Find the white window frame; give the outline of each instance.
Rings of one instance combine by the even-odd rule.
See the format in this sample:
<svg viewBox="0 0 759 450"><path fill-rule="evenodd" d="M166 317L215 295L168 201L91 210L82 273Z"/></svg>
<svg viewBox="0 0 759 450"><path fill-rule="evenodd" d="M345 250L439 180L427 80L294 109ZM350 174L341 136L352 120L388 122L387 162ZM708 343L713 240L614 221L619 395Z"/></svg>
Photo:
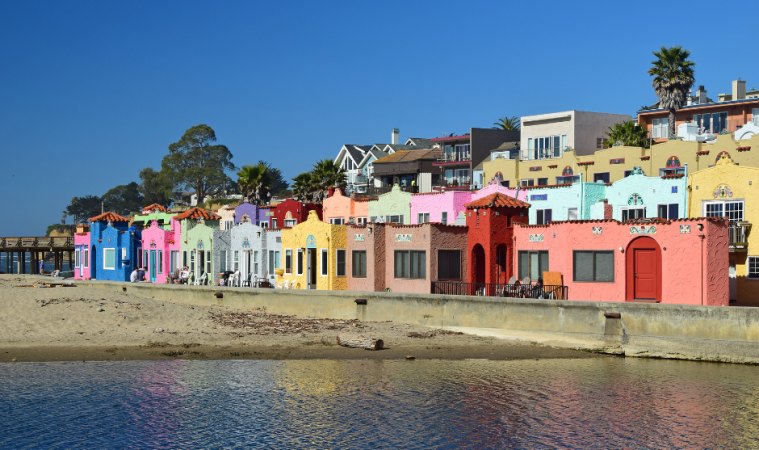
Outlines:
<svg viewBox="0 0 759 450"><path fill-rule="evenodd" d="M89 249L87 248L85 248L82 250L83 254L83 263L82 267L85 269L88 269L89 267Z"/></svg>
<svg viewBox="0 0 759 450"><path fill-rule="evenodd" d="M206 271L209 275L213 273L212 269L213 267L212 263L213 261L212 252L208 249L205 256L206 260Z"/></svg>
<svg viewBox="0 0 759 450"><path fill-rule="evenodd" d="M732 199L730 200L706 200L702 201L702 216L707 218L707 205L716 204L722 204L722 208L724 215L721 217L727 217L728 213L727 214L726 208L727 204L738 203L742 204L741 210L742 212L741 216L743 216L738 220L729 220L732 221L745 221L746 213L745 203L745 199Z"/></svg>
<svg viewBox="0 0 759 450"><path fill-rule="evenodd" d="M680 204L677 202L671 202L667 203L663 203L657 204L657 217L659 214L659 207L663 206L667 206L667 215L669 215L669 206L672 205L677 205L678 209L678 216L680 215ZM679 217L667 217L666 220L678 219Z"/></svg>
<svg viewBox="0 0 759 450"><path fill-rule="evenodd" d="M578 208L576 207L572 207L574 208L568 208L567 211L567 220L577 220L579 219ZM572 212L574 212L575 218L572 218L571 215Z"/></svg>
<svg viewBox="0 0 759 450"><path fill-rule="evenodd" d="M751 264L752 260L757 260L756 265L758 269L759 267L759 256L747 256L746 261L746 268L747 272L746 273L747 279L759 280L759 270L757 270L752 276L751 268Z"/></svg>
<svg viewBox="0 0 759 450"><path fill-rule="evenodd" d="M628 214L628 219L624 219L623 214L624 216L624 211L637 210L642 210L643 212L642 216L639 218L645 218L647 217L646 212L646 206L630 206L626 207L620 207L620 221L624 222L625 220L629 220L629 211Z"/></svg>
<svg viewBox="0 0 759 450"><path fill-rule="evenodd" d="M759 126L759 108L753 108L752 111L752 120L754 125Z"/></svg>
<svg viewBox="0 0 759 450"><path fill-rule="evenodd" d="M259 275L259 251L255 250L253 252L253 274L257 276Z"/></svg>
<svg viewBox="0 0 759 450"><path fill-rule="evenodd" d="M387 215L386 218L386 223L394 223L403 224L404 222L404 216L402 215L398 215L395 214L391 215ZM399 219L396 221L391 219L396 216Z"/></svg>
<svg viewBox="0 0 759 450"><path fill-rule="evenodd" d="M523 187L527 187L534 186L534 179L530 178L531 179L521 179L520 182L520 186Z"/></svg>
<svg viewBox="0 0 759 450"><path fill-rule="evenodd" d="M116 268L116 252L115 248L104 248L103 251L103 269L106 270L115 270ZM109 267L105 264L107 264L108 257L106 256L108 252L112 252L113 254L113 264L115 264L111 267Z"/></svg>
<svg viewBox="0 0 759 450"><path fill-rule="evenodd" d="M269 228L269 222L267 221L261 221L260 224L261 227L264 228Z"/></svg>
<svg viewBox="0 0 759 450"><path fill-rule="evenodd" d="M356 220L357 225L366 225L367 223L367 217L357 217Z"/></svg>
<svg viewBox="0 0 759 450"><path fill-rule="evenodd" d="M77 248L75 251L75 268L80 268L81 250Z"/></svg>
<svg viewBox="0 0 759 450"><path fill-rule="evenodd" d="M293 226L297 225L297 219L285 219L284 222L284 226L290 228L295 227Z"/></svg>
<svg viewBox="0 0 759 450"><path fill-rule="evenodd" d="M303 274L304 256L303 249L299 248L297 249L296 260L296 267L297 271L296 275L300 276L304 275Z"/></svg>
<svg viewBox="0 0 759 450"><path fill-rule="evenodd" d="M329 265L328 254L328 249L326 248L321 248L320 251L320 257L319 261L320 269L320 275L323 277L327 277L329 273L328 268L329 270L328 263ZM323 263L324 263L324 257L325 253L327 256L327 263L326 267Z"/></svg>
<svg viewBox="0 0 759 450"><path fill-rule="evenodd" d="M333 225L344 225L345 219L342 217L338 217L340 218L331 218L329 219L329 223Z"/></svg>
<svg viewBox="0 0 759 450"><path fill-rule="evenodd" d="M547 222L553 221L553 219L552 208L546 208L542 209L536 209L536 224L539 225L546 225L549 223ZM546 211L550 211L551 219L548 221L546 221ZM538 219L538 213L541 213L543 217L541 222Z"/></svg>
<svg viewBox="0 0 759 450"><path fill-rule="evenodd" d="M239 269L239 251L237 250L235 250L233 254L233 264L232 268L233 272L237 272Z"/></svg>
<svg viewBox="0 0 759 450"><path fill-rule="evenodd" d="M430 213L428 212L422 212L417 214L417 224L422 224L430 222Z"/></svg>

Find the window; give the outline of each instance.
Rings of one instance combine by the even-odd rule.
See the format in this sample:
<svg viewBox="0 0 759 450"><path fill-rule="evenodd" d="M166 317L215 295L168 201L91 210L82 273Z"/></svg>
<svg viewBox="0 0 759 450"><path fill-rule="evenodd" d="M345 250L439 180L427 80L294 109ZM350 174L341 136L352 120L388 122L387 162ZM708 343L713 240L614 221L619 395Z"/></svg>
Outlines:
<svg viewBox="0 0 759 450"><path fill-rule="evenodd" d="M224 222L224 229L227 230L231 229L233 227L234 223L234 221L230 221L228 220Z"/></svg>
<svg viewBox="0 0 759 450"><path fill-rule="evenodd" d="M753 256L747 257L747 262L748 278L759 278L759 257Z"/></svg>
<svg viewBox="0 0 759 450"><path fill-rule="evenodd" d="M562 139L563 137L565 142L565 136L555 136L540 137L532 139L528 139L528 158L521 158L524 159L540 159L557 158L561 157L563 149L562 146Z"/></svg>
<svg viewBox="0 0 759 450"><path fill-rule="evenodd" d="M400 251L396 250L394 254L395 278L426 279L426 251L407 251L409 250Z"/></svg>
<svg viewBox="0 0 759 450"><path fill-rule="evenodd" d="M548 185L548 178L538 178L537 183L537 185L541 186L545 186Z"/></svg>
<svg viewBox="0 0 759 450"><path fill-rule="evenodd" d="M178 258L179 256L179 251L170 251L170 271L178 271L180 268L178 264L179 264ZM223 262L225 269L223 270L226 270L226 256L223 260Z"/></svg>
<svg viewBox="0 0 759 450"><path fill-rule="evenodd" d="M237 251L234 251L233 267L233 271L236 272L239 270L239 251L235 250Z"/></svg>
<svg viewBox="0 0 759 450"><path fill-rule="evenodd" d="M320 252L321 254L321 276L328 276L328 250L323 248Z"/></svg>
<svg viewBox="0 0 759 450"><path fill-rule="evenodd" d="M268 274L272 275L276 272L273 271L278 268L281 268L280 253L279 251L269 251L269 258L268 262L269 268ZM300 248L299 251L300 253Z"/></svg>
<svg viewBox="0 0 759 450"><path fill-rule="evenodd" d="M122 250L121 260L123 261L127 259L127 249L128 248L124 247L120 250Z"/></svg>
<svg viewBox="0 0 759 450"><path fill-rule="evenodd" d="M744 221L744 201L708 201L703 203L703 209L705 217L727 217L731 221Z"/></svg>
<svg viewBox="0 0 759 450"><path fill-rule="evenodd" d="M259 252L254 250L253 255L253 274L258 276L259 272Z"/></svg>
<svg viewBox="0 0 759 450"><path fill-rule="evenodd" d="M221 250L220 253L220 273L222 273L226 271L227 263L226 259L227 253L225 250Z"/></svg>
<svg viewBox="0 0 759 450"><path fill-rule="evenodd" d="M669 139L669 131L668 118L664 118L662 119L653 119L652 126L652 130L651 137L656 138Z"/></svg>
<svg viewBox="0 0 759 450"><path fill-rule="evenodd" d="M670 220L679 218L679 204L675 203L669 204L662 204L658 205L657 210L657 216L661 218Z"/></svg>
<svg viewBox="0 0 759 450"><path fill-rule="evenodd" d="M547 225L552 219L552 209L540 209L536 211L536 224L541 225Z"/></svg>
<svg viewBox="0 0 759 450"><path fill-rule="evenodd" d="M448 214L445 210L444 212L441 212L441 223L443 224L447 224L448 222Z"/></svg>
<svg viewBox="0 0 759 450"><path fill-rule="evenodd" d="M292 274L292 250L290 249L286 249L285 252L285 274Z"/></svg>
<svg viewBox="0 0 759 450"><path fill-rule="evenodd" d="M557 176L556 179L556 184L570 184L577 183L581 182L581 176L579 175L571 175L569 176Z"/></svg>
<svg viewBox="0 0 759 450"><path fill-rule="evenodd" d="M609 183L610 179L610 174L609 172L605 172L603 173L595 173L594 176L594 182L598 182Z"/></svg>
<svg viewBox="0 0 759 450"><path fill-rule="evenodd" d="M352 253L352 276L355 278L366 278L366 251L364 250L359 251L355 249Z"/></svg>
<svg viewBox="0 0 759 450"><path fill-rule="evenodd" d="M183 267L188 266L188 264L187 251L183 251Z"/></svg>
<svg viewBox="0 0 759 450"><path fill-rule="evenodd" d="M759 108L756 108L752 109L752 120L754 125L759 126Z"/></svg>
<svg viewBox="0 0 759 450"><path fill-rule="evenodd" d="M549 271L549 262L548 251L519 251L518 270L520 281L526 277L530 277L531 280L536 280L542 277L543 272Z"/></svg>
<svg viewBox="0 0 759 450"><path fill-rule="evenodd" d="M157 273L163 273L163 251L159 250L157 253Z"/></svg>
<svg viewBox="0 0 759 450"><path fill-rule="evenodd" d="M89 268L89 253L88 249L84 249L83 252L83 263L82 265L84 269Z"/></svg>
<svg viewBox="0 0 759 450"><path fill-rule="evenodd" d="M267 221L261 221L260 224L262 228L269 228L269 222Z"/></svg>
<svg viewBox="0 0 759 450"><path fill-rule="evenodd" d="M297 249L297 275L302 275L303 273L303 249Z"/></svg>
<svg viewBox="0 0 759 450"><path fill-rule="evenodd" d="M376 223L377 219L377 216L371 216L370 215L369 222L374 223Z"/></svg>
<svg viewBox="0 0 759 450"><path fill-rule="evenodd" d="M712 119L712 127L711 129L713 134L717 134L724 130L728 128L727 124L728 112L721 112L719 113L711 113Z"/></svg>
<svg viewBox="0 0 759 450"><path fill-rule="evenodd" d="M644 207L627 207L621 208L622 218L622 222L632 219L645 218L646 216L646 212L645 214L646 208Z"/></svg>
<svg viewBox="0 0 759 450"><path fill-rule="evenodd" d="M673 168L660 168L659 171L659 176L671 175L678 174L685 174L686 167L675 167Z"/></svg>
<svg viewBox="0 0 759 450"><path fill-rule="evenodd" d="M195 273L195 251L190 251L190 271L191 273ZM235 261L235 270L237 270L237 261ZM235 253L235 259L238 259L236 258L237 256L235 251Z"/></svg>
<svg viewBox="0 0 759 450"><path fill-rule="evenodd" d="M501 181L500 184L503 187L510 187L510 180L503 180L505 181Z"/></svg>
<svg viewBox="0 0 759 450"><path fill-rule="evenodd" d="M418 213L418 217L417 222L419 224L427 223L430 222L430 214L428 213Z"/></svg>
<svg viewBox="0 0 759 450"><path fill-rule="evenodd" d="M578 220L578 208L568 208L568 213L567 220Z"/></svg>
<svg viewBox="0 0 759 450"><path fill-rule="evenodd" d="M346 249L336 249L336 267L337 271L336 276L341 277L346 277Z"/></svg>
<svg viewBox="0 0 759 450"><path fill-rule="evenodd" d="M614 251L573 251L573 281L578 282L614 282Z"/></svg>
<svg viewBox="0 0 759 450"><path fill-rule="evenodd" d="M632 172L632 170L625 170L624 172L624 176L625 178L629 176Z"/></svg>
<svg viewBox="0 0 759 450"><path fill-rule="evenodd" d="M461 280L461 250L438 250L438 280Z"/></svg>
<svg viewBox="0 0 759 450"><path fill-rule="evenodd" d="M386 217L386 223L394 223L403 224L404 219L404 215L389 215L387 216Z"/></svg>
<svg viewBox="0 0 759 450"><path fill-rule="evenodd" d="M597 149L605 149L606 147L604 144L604 139L602 138L597 138Z"/></svg>
<svg viewBox="0 0 759 450"><path fill-rule="evenodd" d="M115 269L115 249L111 248L109 249L104 249L104 264L103 268L112 270Z"/></svg>
<svg viewBox="0 0 759 450"><path fill-rule="evenodd" d="M271 228L277 228L277 220L276 218L272 218L271 221Z"/></svg>
<svg viewBox="0 0 759 450"><path fill-rule="evenodd" d="M356 220L357 225L366 225L367 223L367 218L365 217L357 217Z"/></svg>
<svg viewBox="0 0 759 450"><path fill-rule="evenodd" d="M206 263L206 273L212 273L212 256L211 251L206 251L206 257L205 255Z"/></svg>
<svg viewBox="0 0 759 450"><path fill-rule="evenodd" d="M534 186L534 180L532 179L522 179L520 183L521 186L523 187Z"/></svg>
<svg viewBox="0 0 759 450"><path fill-rule="evenodd" d="M75 268L79 268L80 267L80 263L81 255L80 249L76 249L75 252Z"/></svg>
<svg viewBox="0 0 759 450"><path fill-rule="evenodd" d="M284 226L287 227L292 227L296 225L297 223L297 219L285 219L284 222ZM276 219L272 219L275 221L276 221Z"/></svg>
<svg viewBox="0 0 759 450"><path fill-rule="evenodd" d="M330 224L337 225L344 225L344 218L340 217L342 218L330 218Z"/></svg>

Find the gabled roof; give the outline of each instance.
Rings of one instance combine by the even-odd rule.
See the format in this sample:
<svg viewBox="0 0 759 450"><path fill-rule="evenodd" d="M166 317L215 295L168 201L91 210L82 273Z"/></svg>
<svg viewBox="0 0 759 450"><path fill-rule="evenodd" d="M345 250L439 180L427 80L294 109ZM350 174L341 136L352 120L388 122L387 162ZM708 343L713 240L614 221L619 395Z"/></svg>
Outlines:
<svg viewBox="0 0 759 450"><path fill-rule="evenodd" d="M345 156L348 155L357 165L362 160L364 156L373 146L363 145L346 144L342 146L342 147L338 155L335 159L335 164L340 164Z"/></svg>
<svg viewBox="0 0 759 450"><path fill-rule="evenodd" d="M388 153L378 150L374 147L368 151L364 156L362 160L358 163L358 167L361 168L365 166L371 159L373 156L377 160L383 158L388 155Z"/></svg>
<svg viewBox="0 0 759 450"><path fill-rule="evenodd" d="M431 140L430 139L422 138L412 138L414 137L410 138L405 141L405 145L413 146L421 148L428 148L432 146L433 144Z"/></svg>
<svg viewBox="0 0 759 450"><path fill-rule="evenodd" d="M129 222L129 219L127 218L112 212L106 212L104 213L89 219L90 222L110 221L111 222Z"/></svg>
<svg viewBox="0 0 759 450"><path fill-rule="evenodd" d="M168 209L165 207L156 203L150 205L143 208L142 207L142 211L143 215L147 213L148 212L157 212L155 211L163 212L168 212Z"/></svg>
<svg viewBox="0 0 759 450"><path fill-rule="evenodd" d="M202 218L206 220L219 220L221 217L213 212L201 208L195 207L176 216L175 217L176 220L193 219L197 219Z"/></svg>
<svg viewBox="0 0 759 450"><path fill-rule="evenodd" d="M415 150L402 150L377 160L373 164L387 163L410 162L428 159L436 159L442 155L442 150L435 148L429 148L431 149Z"/></svg>
<svg viewBox="0 0 759 450"><path fill-rule="evenodd" d="M514 198L505 195L499 192L497 192L487 196L466 204L466 209L482 208L503 207L529 208L530 204Z"/></svg>

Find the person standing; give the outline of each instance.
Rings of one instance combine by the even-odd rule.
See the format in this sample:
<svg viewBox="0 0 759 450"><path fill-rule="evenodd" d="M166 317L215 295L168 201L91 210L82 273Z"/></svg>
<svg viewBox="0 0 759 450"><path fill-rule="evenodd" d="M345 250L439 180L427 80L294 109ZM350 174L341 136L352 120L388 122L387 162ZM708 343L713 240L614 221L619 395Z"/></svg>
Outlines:
<svg viewBox="0 0 759 450"><path fill-rule="evenodd" d="M44 259L40 259L39 264L39 273L41 276L44 272Z"/></svg>

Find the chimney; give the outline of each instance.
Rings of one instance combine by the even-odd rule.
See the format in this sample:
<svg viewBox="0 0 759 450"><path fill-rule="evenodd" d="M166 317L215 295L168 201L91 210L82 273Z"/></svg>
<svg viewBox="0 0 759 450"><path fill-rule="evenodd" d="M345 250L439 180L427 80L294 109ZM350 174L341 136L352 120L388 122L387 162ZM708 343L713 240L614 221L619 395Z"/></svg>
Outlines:
<svg viewBox="0 0 759 450"><path fill-rule="evenodd" d="M707 102L707 98L706 91L704 85L700 85L696 93L696 100L698 104L706 104Z"/></svg>
<svg viewBox="0 0 759 450"><path fill-rule="evenodd" d="M746 81L739 79L732 82L732 100L741 100L746 98Z"/></svg>
<svg viewBox="0 0 759 450"><path fill-rule="evenodd" d="M391 143L394 145L398 145L399 143L399 130L398 128L394 128L393 130L392 128L392 139ZM744 94L745 92L745 81L744 83Z"/></svg>

